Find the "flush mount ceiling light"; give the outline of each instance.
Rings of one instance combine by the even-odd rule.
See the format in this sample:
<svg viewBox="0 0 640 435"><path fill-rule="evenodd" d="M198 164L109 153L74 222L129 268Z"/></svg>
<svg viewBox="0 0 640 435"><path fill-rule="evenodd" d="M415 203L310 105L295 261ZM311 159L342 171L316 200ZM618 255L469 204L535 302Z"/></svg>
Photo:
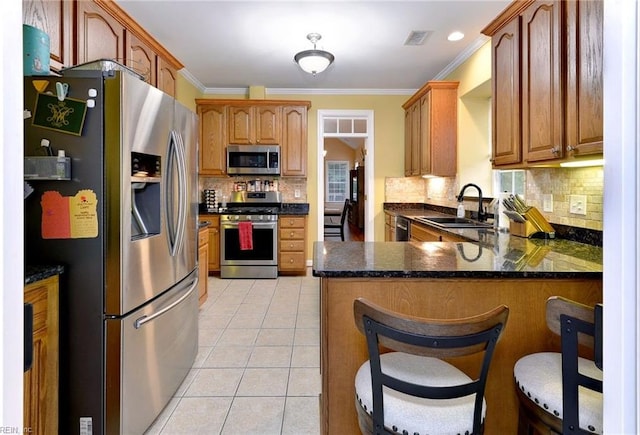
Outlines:
<svg viewBox="0 0 640 435"><path fill-rule="evenodd" d="M312 50L307 50L297 53L294 57L295 62L299 65L302 70L315 76L316 74L325 70L334 60L334 56L330 53L326 51L316 49L316 43L321 39L321 35L317 33L311 33L307 35L307 39L312 43L314 47Z"/></svg>
<svg viewBox="0 0 640 435"><path fill-rule="evenodd" d="M450 33L447 38L448 40L453 42L458 41L464 38L464 34L462 32L458 31L453 31L455 32Z"/></svg>

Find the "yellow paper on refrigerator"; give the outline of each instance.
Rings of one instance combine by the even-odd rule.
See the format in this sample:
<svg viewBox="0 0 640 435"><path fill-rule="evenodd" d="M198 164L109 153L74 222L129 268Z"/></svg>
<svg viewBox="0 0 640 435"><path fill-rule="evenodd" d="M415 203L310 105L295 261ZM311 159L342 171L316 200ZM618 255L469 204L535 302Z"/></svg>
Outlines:
<svg viewBox="0 0 640 435"><path fill-rule="evenodd" d="M73 197L69 197L70 231L71 238L94 238L98 236L97 202L97 198L95 192L89 189L81 190Z"/></svg>

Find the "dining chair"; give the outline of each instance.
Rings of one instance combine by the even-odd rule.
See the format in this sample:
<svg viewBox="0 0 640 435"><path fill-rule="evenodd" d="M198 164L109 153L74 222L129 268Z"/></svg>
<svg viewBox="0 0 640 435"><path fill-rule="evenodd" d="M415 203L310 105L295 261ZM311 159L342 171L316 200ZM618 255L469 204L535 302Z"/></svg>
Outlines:
<svg viewBox="0 0 640 435"><path fill-rule="evenodd" d="M339 223L333 220L335 218L331 216L325 216L324 227L324 238L336 237L340 237L341 241L345 241L345 234L344 227L349 206L350 202L349 199L346 199L340 216Z"/></svg>
<svg viewBox="0 0 640 435"><path fill-rule="evenodd" d="M487 407L484 393L491 360L498 340L505 327L509 312L508 306L501 305L485 313L470 317L455 319L429 319L406 315L386 309L362 298L354 300L354 315L357 328L366 338L369 358L358 370L355 379L355 402L360 429L363 434L482 434ZM477 375L473 379L453 365L455 358L482 352L482 357L474 359L477 364Z"/></svg>
<svg viewBox="0 0 640 435"><path fill-rule="evenodd" d="M552 332L560 336L561 342L561 352L540 352L524 356L517 361L514 367L514 375L519 403L518 434L601 434L603 430L602 417L602 303L592 307L564 298L555 296L548 299L546 310L547 325ZM590 359L579 355L589 355Z"/></svg>

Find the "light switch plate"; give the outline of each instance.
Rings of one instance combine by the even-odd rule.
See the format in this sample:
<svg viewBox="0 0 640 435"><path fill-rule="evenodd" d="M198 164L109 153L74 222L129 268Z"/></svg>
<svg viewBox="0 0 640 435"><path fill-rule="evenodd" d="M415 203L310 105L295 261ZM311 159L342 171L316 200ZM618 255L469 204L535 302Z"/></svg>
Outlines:
<svg viewBox="0 0 640 435"><path fill-rule="evenodd" d="M572 214L587 215L587 199L586 195L570 195L569 208L569 212Z"/></svg>
<svg viewBox="0 0 640 435"><path fill-rule="evenodd" d="M543 197L543 211L546 212L553 212L553 195L551 194L544 194Z"/></svg>

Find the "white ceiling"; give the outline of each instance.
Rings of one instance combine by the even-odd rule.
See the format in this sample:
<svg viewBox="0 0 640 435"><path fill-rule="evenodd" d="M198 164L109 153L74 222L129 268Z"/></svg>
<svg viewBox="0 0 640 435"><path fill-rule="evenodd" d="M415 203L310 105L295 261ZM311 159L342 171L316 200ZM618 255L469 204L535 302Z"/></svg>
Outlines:
<svg viewBox="0 0 640 435"><path fill-rule="evenodd" d="M270 89L315 91L372 90L381 93L396 90L415 90L427 81L440 78L479 47L485 39L479 32L509 4L511 0L385 1L313 1L309 0L287 1L241 0L234 1L146 0L116 0L118 4L175 56L186 67L186 76L205 92L218 92L220 88L245 89L249 86L263 86ZM335 62L324 72L314 77L301 71L292 58L297 52L313 48L305 36L311 32L321 33L322 39L317 46L334 54ZM432 32L423 46L403 46L412 30L424 30ZM447 35L455 30L464 32L466 38L457 42L447 42Z"/></svg>

